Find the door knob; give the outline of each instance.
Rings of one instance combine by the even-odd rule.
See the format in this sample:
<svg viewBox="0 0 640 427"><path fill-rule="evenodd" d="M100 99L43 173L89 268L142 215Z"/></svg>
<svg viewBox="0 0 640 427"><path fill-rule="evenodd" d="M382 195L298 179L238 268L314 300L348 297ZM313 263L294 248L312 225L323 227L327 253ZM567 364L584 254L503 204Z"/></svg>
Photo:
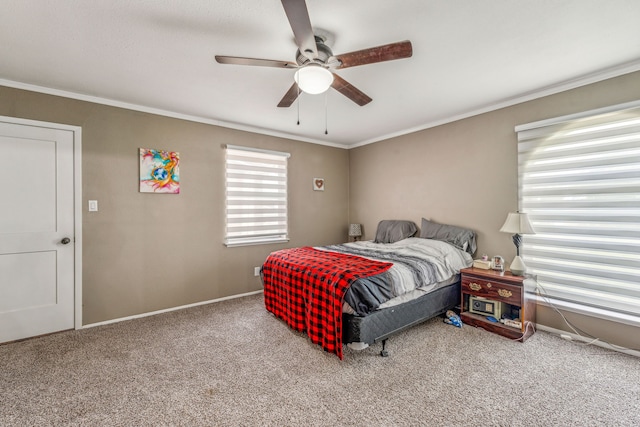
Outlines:
<svg viewBox="0 0 640 427"><path fill-rule="evenodd" d="M61 240L61 242L64 246L65 245L71 242L71 239L67 237L66 237Z"/></svg>

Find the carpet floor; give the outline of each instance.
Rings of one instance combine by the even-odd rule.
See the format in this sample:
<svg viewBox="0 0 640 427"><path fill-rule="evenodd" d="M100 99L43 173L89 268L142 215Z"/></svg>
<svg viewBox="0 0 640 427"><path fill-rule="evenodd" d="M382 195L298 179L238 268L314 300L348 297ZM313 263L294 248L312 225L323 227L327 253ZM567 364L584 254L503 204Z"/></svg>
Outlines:
<svg viewBox="0 0 640 427"><path fill-rule="evenodd" d="M294 332L264 309L262 294L94 328L56 334L0 346L0 426L325 426L638 426L640 418L640 358L561 339L540 330L523 344L465 325L461 329L443 323L441 318L433 319L394 336L387 342L390 358L379 357L380 343L359 352L346 348L344 361L310 343L305 335Z"/></svg>

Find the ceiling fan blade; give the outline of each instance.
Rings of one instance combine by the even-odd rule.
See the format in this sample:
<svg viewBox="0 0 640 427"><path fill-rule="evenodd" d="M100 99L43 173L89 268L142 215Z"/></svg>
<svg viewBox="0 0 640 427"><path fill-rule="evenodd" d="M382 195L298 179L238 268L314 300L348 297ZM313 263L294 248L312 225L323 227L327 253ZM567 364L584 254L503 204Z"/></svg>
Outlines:
<svg viewBox="0 0 640 427"><path fill-rule="evenodd" d="M334 56L341 62L335 69L339 69L368 64L412 57L412 45L410 41L404 41L380 46Z"/></svg>
<svg viewBox="0 0 640 427"><path fill-rule="evenodd" d="M294 82L293 84L284 96L277 106L280 107L290 107L297 98L299 95L299 89L297 83Z"/></svg>
<svg viewBox="0 0 640 427"><path fill-rule="evenodd" d="M318 55L315 39L305 0L281 0L286 14L295 37L296 43L301 53L310 59L315 59Z"/></svg>
<svg viewBox="0 0 640 427"><path fill-rule="evenodd" d="M373 100L361 91L336 74L334 73L334 78L333 82L331 86L339 92L360 106L364 106Z"/></svg>
<svg viewBox="0 0 640 427"><path fill-rule="evenodd" d="M222 56L216 55L215 58L218 63L223 64L243 65L256 66L260 66L282 68L298 68L298 65L292 62L287 61L283 61L264 59L260 59L241 57Z"/></svg>

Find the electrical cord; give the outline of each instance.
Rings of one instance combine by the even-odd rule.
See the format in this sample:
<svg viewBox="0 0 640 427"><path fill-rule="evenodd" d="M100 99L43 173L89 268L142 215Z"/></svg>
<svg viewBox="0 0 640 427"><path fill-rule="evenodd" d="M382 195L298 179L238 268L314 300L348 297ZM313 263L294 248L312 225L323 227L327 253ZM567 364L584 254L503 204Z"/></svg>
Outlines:
<svg viewBox="0 0 640 427"><path fill-rule="evenodd" d="M513 341L518 341L522 339L526 336L529 329L530 327L532 330L532 336L536 331L535 325L531 322L526 320L525 325L525 329L523 333L520 337L514 338L509 338Z"/></svg>
<svg viewBox="0 0 640 427"><path fill-rule="evenodd" d="M572 330L574 334L586 340L589 339L592 341L577 343L578 345L587 346L592 345L597 342L599 342L607 345L614 349L640 351L638 348L631 348L619 346L594 336L591 334L581 329L569 321L563 313L553 303L549 297L549 294L546 290L537 280L534 279L536 284L536 291L551 308L560 315L567 326Z"/></svg>

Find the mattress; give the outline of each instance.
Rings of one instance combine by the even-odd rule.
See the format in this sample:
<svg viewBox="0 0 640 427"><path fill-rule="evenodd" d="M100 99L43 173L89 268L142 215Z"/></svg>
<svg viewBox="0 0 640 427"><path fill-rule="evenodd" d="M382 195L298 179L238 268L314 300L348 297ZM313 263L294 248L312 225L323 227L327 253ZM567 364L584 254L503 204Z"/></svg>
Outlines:
<svg viewBox="0 0 640 427"><path fill-rule="evenodd" d="M426 287L420 287L399 296L392 298L378 306L378 310L399 305L421 297L440 288L454 284L460 280L460 275L456 274L448 279L437 283L434 285ZM343 313L352 314L357 314L355 310L345 301L343 304Z"/></svg>

